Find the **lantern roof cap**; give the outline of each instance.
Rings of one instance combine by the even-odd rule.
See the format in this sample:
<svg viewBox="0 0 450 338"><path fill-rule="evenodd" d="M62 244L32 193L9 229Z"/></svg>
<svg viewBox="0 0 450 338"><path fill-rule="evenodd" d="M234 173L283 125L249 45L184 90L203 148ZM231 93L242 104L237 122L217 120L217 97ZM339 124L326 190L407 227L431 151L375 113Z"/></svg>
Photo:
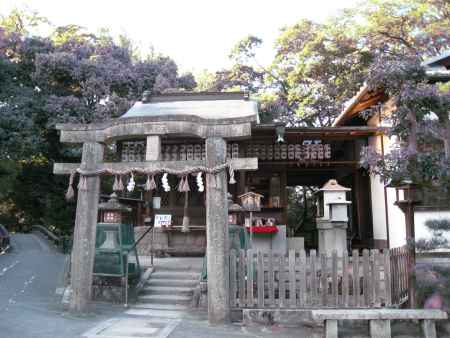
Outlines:
<svg viewBox="0 0 450 338"><path fill-rule="evenodd" d="M110 199L106 202L103 202L99 204L98 209L101 210L110 210L114 211L131 212L131 208L128 207L124 205L119 202L117 194L114 192L110 195Z"/></svg>
<svg viewBox="0 0 450 338"><path fill-rule="evenodd" d="M392 180L387 183L389 184L386 184L386 187L394 188L398 188L400 189L405 188L418 186L418 184L414 182L414 181L407 177L400 180Z"/></svg>
<svg viewBox="0 0 450 338"><path fill-rule="evenodd" d="M323 191L351 191L351 189L347 187L345 187L339 184L338 183L336 179L330 179L329 181L325 183L321 189L318 190Z"/></svg>
<svg viewBox="0 0 450 338"><path fill-rule="evenodd" d="M237 197L240 198L248 196L259 196L261 198L265 196L254 192L249 191L251 192L249 192L245 193Z"/></svg>

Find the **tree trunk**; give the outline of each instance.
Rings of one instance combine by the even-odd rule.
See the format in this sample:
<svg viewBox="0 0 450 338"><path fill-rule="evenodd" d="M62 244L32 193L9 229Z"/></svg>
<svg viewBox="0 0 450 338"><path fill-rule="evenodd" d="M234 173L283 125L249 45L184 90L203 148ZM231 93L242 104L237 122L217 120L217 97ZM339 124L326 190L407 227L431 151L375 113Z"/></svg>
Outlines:
<svg viewBox="0 0 450 338"><path fill-rule="evenodd" d="M408 155L410 156L414 156L416 155L418 151L417 142L417 121L416 114L413 110L408 113L408 121L410 125L409 127L408 144L407 151L408 149Z"/></svg>

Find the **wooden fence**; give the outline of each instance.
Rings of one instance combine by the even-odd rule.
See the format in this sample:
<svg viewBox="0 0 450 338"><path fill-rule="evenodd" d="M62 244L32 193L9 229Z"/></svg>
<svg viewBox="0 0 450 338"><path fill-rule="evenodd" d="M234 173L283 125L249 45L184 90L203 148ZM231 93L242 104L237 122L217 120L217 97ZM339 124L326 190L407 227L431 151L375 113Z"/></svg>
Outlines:
<svg viewBox="0 0 450 338"><path fill-rule="evenodd" d="M401 281L404 281L403 275L406 271L403 264L404 256L400 255L391 255L390 250L363 250L361 257L356 249L349 256L346 251L342 254L324 255L318 255L314 249L307 255L305 251L296 251L292 250L286 255L274 252L237 251L232 250L230 254L230 291L232 308L321 308L325 307L338 308L367 308L391 306L393 301L399 299L399 295L404 295L405 284L394 282L393 278L402 275ZM395 267L393 276L391 266Z"/></svg>
<svg viewBox="0 0 450 338"><path fill-rule="evenodd" d="M390 249L391 271L391 278L392 300L393 304L399 305L407 301L408 297L408 268L409 254L407 246Z"/></svg>

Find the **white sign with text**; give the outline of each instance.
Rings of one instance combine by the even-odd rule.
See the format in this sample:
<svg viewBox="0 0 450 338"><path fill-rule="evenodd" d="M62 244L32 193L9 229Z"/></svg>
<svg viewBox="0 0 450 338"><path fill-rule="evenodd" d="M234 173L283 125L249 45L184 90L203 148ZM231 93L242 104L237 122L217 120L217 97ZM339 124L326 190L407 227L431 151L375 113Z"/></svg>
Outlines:
<svg viewBox="0 0 450 338"><path fill-rule="evenodd" d="M156 214L155 217L154 226L157 227L166 226L170 226L171 224L171 219L172 215L168 214Z"/></svg>

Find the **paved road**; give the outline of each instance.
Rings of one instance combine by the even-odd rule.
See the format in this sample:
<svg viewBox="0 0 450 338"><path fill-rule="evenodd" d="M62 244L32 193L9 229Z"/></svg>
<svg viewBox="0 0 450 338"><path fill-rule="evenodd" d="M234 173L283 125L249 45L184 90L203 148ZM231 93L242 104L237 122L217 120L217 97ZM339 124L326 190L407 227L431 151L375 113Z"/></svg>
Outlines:
<svg viewBox="0 0 450 338"><path fill-rule="evenodd" d="M110 306L105 307L99 306L96 312L85 318L77 318L62 312L56 302L55 291L64 267L65 256L55 251L39 234L12 234L12 251L0 256L0 338L71 338L79 337L84 332L93 326L117 313L122 311L121 307Z"/></svg>

